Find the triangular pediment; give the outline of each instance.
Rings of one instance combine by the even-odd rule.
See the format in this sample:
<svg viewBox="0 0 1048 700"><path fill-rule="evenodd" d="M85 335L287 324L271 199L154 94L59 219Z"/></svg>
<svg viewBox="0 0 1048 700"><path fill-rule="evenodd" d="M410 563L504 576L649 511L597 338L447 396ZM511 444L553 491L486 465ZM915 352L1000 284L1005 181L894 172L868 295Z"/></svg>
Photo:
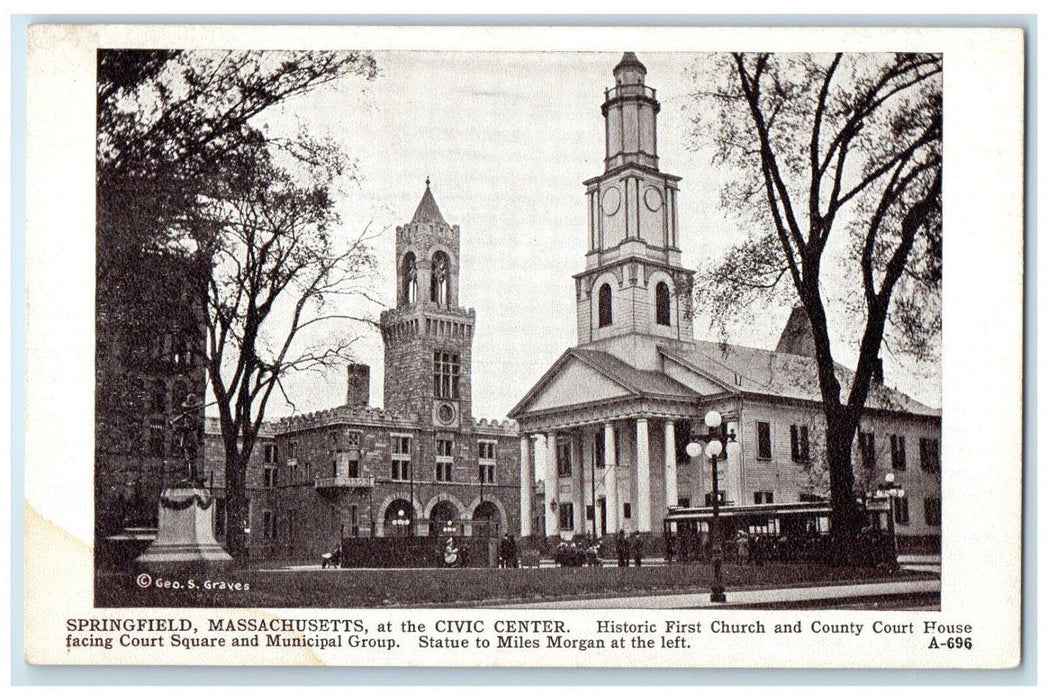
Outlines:
<svg viewBox="0 0 1048 700"><path fill-rule="evenodd" d="M570 357L554 376L548 378L546 383L525 409L531 411L542 411L628 396L632 392L576 358Z"/></svg>
<svg viewBox="0 0 1048 700"><path fill-rule="evenodd" d="M547 372L514 408L509 413L510 417L517 418L526 413L545 411L626 397L636 394L627 385L581 359L570 348L551 367Z"/></svg>

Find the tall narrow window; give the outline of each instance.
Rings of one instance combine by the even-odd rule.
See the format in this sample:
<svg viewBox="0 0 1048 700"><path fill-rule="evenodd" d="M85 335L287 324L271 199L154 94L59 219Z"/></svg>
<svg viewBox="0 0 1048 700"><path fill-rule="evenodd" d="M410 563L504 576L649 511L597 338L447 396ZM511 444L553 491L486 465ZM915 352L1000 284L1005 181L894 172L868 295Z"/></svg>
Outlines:
<svg viewBox="0 0 1048 700"><path fill-rule="evenodd" d="M410 477L411 463L411 436L393 435L391 438L391 479L395 481L409 481Z"/></svg>
<svg viewBox="0 0 1048 700"><path fill-rule="evenodd" d="M436 442L436 461L435 480L439 482L448 482L452 481L453 471L453 440L439 439Z"/></svg>
<svg viewBox="0 0 1048 700"><path fill-rule="evenodd" d="M442 306L447 306L449 303L449 263L447 255L439 251L433 256L431 268L431 277L430 300Z"/></svg>
<svg viewBox="0 0 1048 700"><path fill-rule="evenodd" d="M612 324L612 297L611 286L606 283L599 288L598 295L598 327L603 328Z"/></svg>
<svg viewBox="0 0 1048 700"><path fill-rule="evenodd" d="M278 456L277 445L274 443L264 443L263 448L264 462L268 464L275 464L278 460Z"/></svg>
<svg viewBox="0 0 1048 700"><path fill-rule="evenodd" d="M480 483L491 484L495 483L496 479L496 453L497 443L493 441L478 441L478 474Z"/></svg>
<svg viewBox="0 0 1048 700"><path fill-rule="evenodd" d="M167 409L167 390L164 381L158 379L153 383L152 402L152 411L155 413L165 413Z"/></svg>
<svg viewBox="0 0 1048 700"><path fill-rule="evenodd" d="M939 441L934 438L920 438L920 454L921 470L931 472L937 472L940 470L939 447Z"/></svg>
<svg viewBox="0 0 1048 700"><path fill-rule="evenodd" d="M757 459L770 460L772 456L771 427L769 422L759 421L756 423L757 433Z"/></svg>
<svg viewBox="0 0 1048 700"><path fill-rule="evenodd" d="M924 501L925 523L930 526L941 526L941 500L937 497L927 497Z"/></svg>
<svg viewBox="0 0 1048 700"><path fill-rule="evenodd" d="M656 323L660 325L670 326L670 295L668 285L664 282L660 282L656 285L655 292L655 307Z"/></svg>
<svg viewBox="0 0 1048 700"><path fill-rule="evenodd" d="M559 503L558 522L560 530L573 530L574 526L573 503Z"/></svg>
<svg viewBox="0 0 1048 700"><path fill-rule="evenodd" d="M808 426L802 425L791 425L791 457L794 462L801 463L807 463L809 459L809 443Z"/></svg>
<svg viewBox="0 0 1048 700"><path fill-rule="evenodd" d="M417 302L418 288L418 280L417 261L414 253L409 253L403 258L402 269L403 299L405 303L413 303Z"/></svg>
<svg viewBox="0 0 1048 700"><path fill-rule="evenodd" d="M458 355L439 351L434 351L434 396L438 398L451 399L459 399L459 392L460 364Z"/></svg>
<svg viewBox="0 0 1048 700"><path fill-rule="evenodd" d="M904 471L906 468L906 454L905 437L893 434L890 437L892 464L893 471Z"/></svg>
<svg viewBox="0 0 1048 700"><path fill-rule="evenodd" d="M908 499L905 497L893 497L893 503L894 519L896 524L903 525L909 524L910 520Z"/></svg>
<svg viewBox="0 0 1048 700"><path fill-rule="evenodd" d="M598 429L595 434L594 447L593 453L594 459L594 466L599 469L604 468L605 464L605 434L603 429Z"/></svg>
<svg viewBox="0 0 1048 700"><path fill-rule="evenodd" d="M876 461L875 446L875 440L873 432L860 432L858 433L860 457L864 469L871 470L875 468Z"/></svg>

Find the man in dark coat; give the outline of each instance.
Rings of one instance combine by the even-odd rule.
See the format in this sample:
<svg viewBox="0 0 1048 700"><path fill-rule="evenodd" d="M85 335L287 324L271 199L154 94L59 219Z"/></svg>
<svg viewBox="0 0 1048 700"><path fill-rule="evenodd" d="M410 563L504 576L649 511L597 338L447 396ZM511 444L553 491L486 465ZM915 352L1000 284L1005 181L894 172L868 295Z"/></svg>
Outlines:
<svg viewBox="0 0 1048 700"><path fill-rule="evenodd" d="M619 568L628 566L628 560L629 552L628 543L623 529L620 529L616 537L616 551Z"/></svg>
<svg viewBox="0 0 1048 700"><path fill-rule="evenodd" d="M639 568L642 564L642 550L643 548L641 539L639 536L639 532L634 532L630 542L630 552L634 561L635 566Z"/></svg>
<svg viewBox="0 0 1048 700"><path fill-rule="evenodd" d="M508 539L507 544L507 566L511 568L519 568L519 563L518 548L514 536L510 533L507 534Z"/></svg>

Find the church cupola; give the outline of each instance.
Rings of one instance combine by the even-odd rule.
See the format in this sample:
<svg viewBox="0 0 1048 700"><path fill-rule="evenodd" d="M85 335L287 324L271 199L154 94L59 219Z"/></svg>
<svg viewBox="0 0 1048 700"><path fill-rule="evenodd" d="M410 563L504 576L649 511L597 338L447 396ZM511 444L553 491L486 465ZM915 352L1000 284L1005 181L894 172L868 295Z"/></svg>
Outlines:
<svg viewBox="0 0 1048 700"><path fill-rule="evenodd" d="M606 145L605 168L610 171L631 163L658 169L656 133L656 116L660 108L653 89L644 84L646 69L633 52L626 52L613 71L616 83L614 87L605 90L605 101L601 109L606 123Z"/></svg>

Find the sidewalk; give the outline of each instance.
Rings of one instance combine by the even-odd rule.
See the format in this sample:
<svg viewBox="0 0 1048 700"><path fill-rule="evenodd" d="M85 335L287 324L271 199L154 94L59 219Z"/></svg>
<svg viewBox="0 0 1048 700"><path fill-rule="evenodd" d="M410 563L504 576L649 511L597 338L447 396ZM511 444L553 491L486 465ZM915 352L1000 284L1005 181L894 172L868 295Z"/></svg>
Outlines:
<svg viewBox="0 0 1048 700"><path fill-rule="evenodd" d="M917 580L846 585L727 591L727 603L710 603L708 591L696 593L554 601L539 603L501 605L493 607L527 609L599 609L603 608L664 609L728 608L752 606L758 607L781 603L798 603L833 600L843 604L855 600L940 592L940 580Z"/></svg>

